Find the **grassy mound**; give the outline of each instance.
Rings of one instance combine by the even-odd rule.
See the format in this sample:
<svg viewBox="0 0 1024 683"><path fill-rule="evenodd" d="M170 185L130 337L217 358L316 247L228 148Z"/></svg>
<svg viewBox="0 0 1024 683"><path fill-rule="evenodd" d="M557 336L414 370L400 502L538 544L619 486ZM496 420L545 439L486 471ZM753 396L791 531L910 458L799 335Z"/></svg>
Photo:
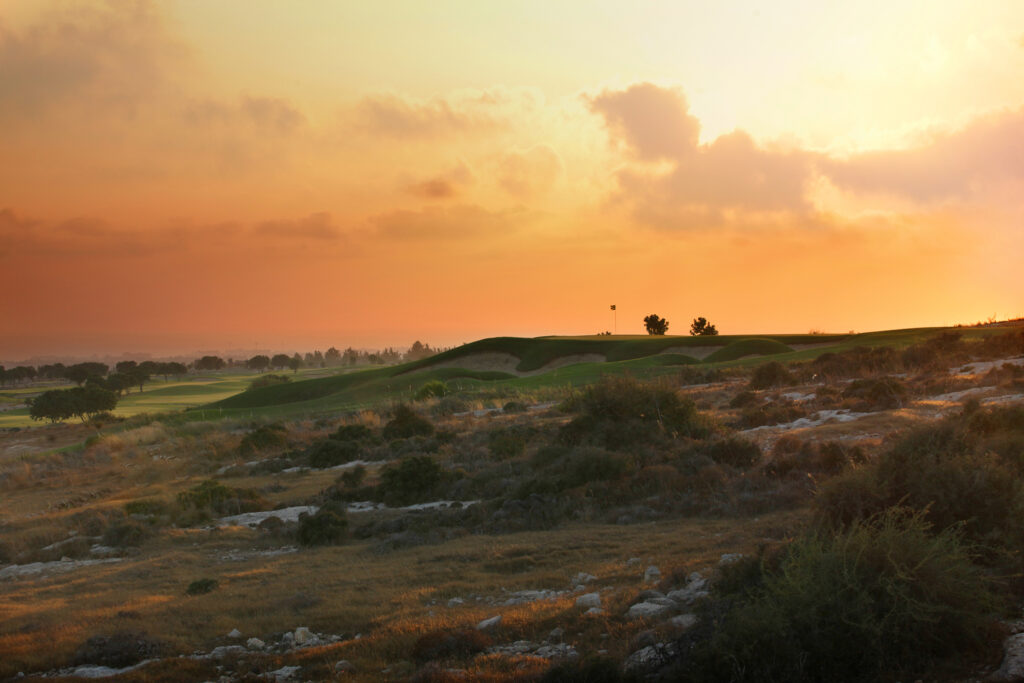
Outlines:
<svg viewBox="0 0 1024 683"><path fill-rule="evenodd" d="M753 355L773 355L791 352L795 350L778 340L766 338L753 338L736 341L711 354L704 359L704 363L714 363L730 361Z"/></svg>

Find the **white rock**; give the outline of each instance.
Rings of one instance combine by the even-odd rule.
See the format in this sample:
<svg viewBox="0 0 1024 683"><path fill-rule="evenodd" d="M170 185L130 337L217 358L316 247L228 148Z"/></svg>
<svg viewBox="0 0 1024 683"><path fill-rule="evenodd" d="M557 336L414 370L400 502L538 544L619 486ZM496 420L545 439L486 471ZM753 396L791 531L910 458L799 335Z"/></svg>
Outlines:
<svg viewBox="0 0 1024 683"><path fill-rule="evenodd" d="M576 607L589 608L601 607L601 599L599 593L594 592L592 593L588 593L580 596L576 599L575 603Z"/></svg>
<svg viewBox="0 0 1024 683"><path fill-rule="evenodd" d="M564 629L556 627L549 633L547 641L551 642L561 642L564 635Z"/></svg>
<svg viewBox="0 0 1024 683"><path fill-rule="evenodd" d="M641 558L636 557L632 557L627 560L627 566L633 566L642 564Z"/></svg>
<svg viewBox="0 0 1024 683"><path fill-rule="evenodd" d="M227 634L227 637L235 639L237 639L242 637L242 633L236 628Z"/></svg>
<svg viewBox="0 0 1024 683"><path fill-rule="evenodd" d="M589 609L583 614L590 616L600 616L604 614L604 610L599 607L593 607Z"/></svg>
<svg viewBox="0 0 1024 683"><path fill-rule="evenodd" d="M584 572L580 572L573 578L572 583L575 585L585 585L590 582L595 580L597 577L591 574Z"/></svg>
<svg viewBox="0 0 1024 683"><path fill-rule="evenodd" d="M477 624L476 629L482 631L483 631L495 628L499 626L502 620L502 615L499 615L483 620Z"/></svg>
<svg viewBox="0 0 1024 683"><path fill-rule="evenodd" d="M743 558L743 554L739 553L733 553L731 554L723 554L720 558L719 562L719 566L723 566L731 564L736 562Z"/></svg>
<svg viewBox="0 0 1024 683"><path fill-rule="evenodd" d="M648 566L644 573L644 583L655 583L661 579L661 573L657 566L652 565Z"/></svg>
<svg viewBox="0 0 1024 683"><path fill-rule="evenodd" d="M251 637L246 642L246 646L250 649L262 649L265 647L265 643L260 639L255 637Z"/></svg>
<svg viewBox="0 0 1024 683"><path fill-rule="evenodd" d="M299 666L284 666L277 670L269 672L266 676L273 676L275 681L285 681L291 679L302 668Z"/></svg>
<svg viewBox="0 0 1024 683"><path fill-rule="evenodd" d="M999 681L1018 681L1024 679L1024 634L1016 634L1004 640L1004 657L1000 667L992 678Z"/></svg>
<svg viewBox="0 0 1024 683"><path fill-rule="evenodd" d="M312 640L312 635L308 627L297 627L294 632L294 643L297 645L302 645Z"/></svg>
<svg viewBox="0 0 1024 683"><path fill-rule="evenodd" d="M698 621L697 615L693 614L685 614L670 618L669 623L675 627L684 630L688 629L695 625Z"/></svg>
<svg viewBox="0 0 1024 683"><path fill-rule="evenodd" d="M464 604L464 599L459 597L455 597L448 600L447 605L449 608Z"/></svg>
<svg viewBox="0 0 1024 683"><path fill-rule="evenodd" d="M542 646L533 651L532 655L547 659L573 659L579 656L573 645L564 644L555 644Z"/></svg>
<svg viewBox="0 0 1024 683"><path fill-rule="evenodd" d="M335 664L334 669L336 673L351 673L355 671L355 667L352 663L347 660L340 660Z"/></svg>
<svg viewBox="0 0 1024 683"><path fill-rule="evenodd" d="M652 602L642 602L634 604L630 607L626 614L627 618L638 619L642 618L646 619L657 618L663 616L672 610L667 606Z"/></svg>

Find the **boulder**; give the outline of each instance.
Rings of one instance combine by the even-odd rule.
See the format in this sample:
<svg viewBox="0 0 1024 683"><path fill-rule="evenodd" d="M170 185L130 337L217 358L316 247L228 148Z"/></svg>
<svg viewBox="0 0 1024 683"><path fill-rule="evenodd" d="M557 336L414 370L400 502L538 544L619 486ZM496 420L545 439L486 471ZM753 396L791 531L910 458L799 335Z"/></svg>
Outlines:
<svg viewBox="0 0 1024 683"><path fill-rule="evenodd" d="M477 624L476 629L480 631L485 631L497 628L501 623L502 619L502 615L499 615L483 620Z"/></svg>
<svg viewBox="0 0 1024 683"><path fill-rule="evenodd" d="M604 614L604 610L599 607L592 607L584 612L585 615L590 616L600 616Z"/></svg>
<svg viewBox="0 0 1024 683"><path fill-rule="evenodd" d="M578 572L574 577L572 581L573 585L578 586L586 585L592 581L596 580L597 577L591 574L584 572Z"/></svg>
<svg viewBox="0 0 1024 683"><path fill-rule="evenodd" d="M234 639L241 638L243 634L236 628L227 634L227 637Z"/></svg>
<svg viewBox="0 0 1024 683"><path fill-rule="evenodd" d="M1004 656L1000 667L990 679L996 681L1019 681L1024 680L1024 633L1009 636L1004 642Z"/></svg>
<svg viewBox="0 0 1024 683"><path fill-rule="evenodd" d="M673 617L668 621L671 625L679 629L684 630L688 629L695 625L698 621L697 615L691 613Z"/></svg>
<svg viewBox="0 0 1024 683"><path fill-rule="evenodd" d="M334 671L337 673L342 674L355 673L356 667L352 663L347 660L339 660L334 667Z"/></svg>
<svg viewBox="0 0 1024 683"><path fill-rule="evenodd" d="M250 649L261 650L265 648L265 642L258 638L253 637L246 640L246 646Z"/></svg>
<svg viewBox="0 0 1024 683"><path fill-rule="evenodd" d="M597 608L601 607L601 599L599 593L594 592L592 593L588 593L580 596L576 599L575 604L577 607L586 608Z"/></svg>
<svg viewBox="0 0 1024 683"><path fill-rule="evenodd" d="M643 581L646 583L655 583L661 580L661 573L657 566L651 565L645 569Z"/></svg>
<svg viewBox="0 0 1024 683"><path fill-rule="evenodd" d="M313 636L308 627L299 627L294 630L293 640L294 644L299 645L306 644L313 640Z"/></svg>
<svg viewBox="0 0 1024 683"><path fill-rule="evenodd" d="M630 607L626 614L627 618L636 619L654 619L668 614L672 609L668 606L652 602L642 602L634 604Z"/></svg>
<svg viewBox="0 0 1024 683"><path fill-rule="evenodd" d="M654 672L663 666L675 655L676 649L673 644L658 644L645 647L633 653L624 661L623 668L625 673L633 675L640 675Z"/></svg>

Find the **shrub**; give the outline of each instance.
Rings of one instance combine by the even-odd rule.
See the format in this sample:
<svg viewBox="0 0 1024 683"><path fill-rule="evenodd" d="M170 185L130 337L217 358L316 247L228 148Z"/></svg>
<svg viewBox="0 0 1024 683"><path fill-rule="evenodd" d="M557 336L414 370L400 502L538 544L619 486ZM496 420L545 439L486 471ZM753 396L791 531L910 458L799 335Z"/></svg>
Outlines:
<svg viewBox="0 0 1024 683"><path fill-rule="evenodd" d="M717 463L731 466L740 469L747 469L759 463L762 457L761 449L756 443L742 438L734 437L726 438L709 442L705 448L707 455Z"/></svg>
<svg viewBox="0 0 1024 683"><path fill-rule="evenodd" d="M318 468L325 468L343 464L359 458L360 449L357 444L351 441L340 441L333 438L313 443L304 453L311 467Z"/></svg>
<svg viewBox="0 0 1024 683"><path fill-rule="evenodd" d="M763 577L749 567L747 596L732 597L732 607L714 619L714 632L690 652L688 660L678 663L679 679L694 681L871 681L919 672L941 658L970 652L981 646L991 629L991 614L998 604L989 581L971 561L971 554L954 529L933 534L922 514L893 508L880 516L858 523L840 534L814 533L791 544L776 569L763 565Z"/></svg>
<svg viewBox="0 0 1024 683"><path fill-rule="evenodd" d="M339 479L343 486L348 489L356 489L361 485L365 478L367 471L363 465L356 465L356 466L342 473Z"/></svg>
<svg viewBox="0 0 1024 683"><path fill-rule="evenodd" d="M267 374L254 379L249 385L246 391L249 391L265 387L283 384L291 382L291 378L285 375Z"/></svg>
<svg viewBox="0 0 1024 683"><path fill-rule="evenodd" d="M177 502L182 511L189 510L205 513L211 511L224 515L238 514L263 509L267 504L257 492L250 489L240 489L226 486L213 480L207 480L188 490L178 494Z"/></svg>
<svg viewBox="0 0 1024 683"><path fill-rule="evenodd" d="M243 438L239 446L239 453L246 458L253 455L257 452L287 445L287 430L281 425L277 423L258 427Z"/></svg>
<svg viewBox="0 0 1024 683"><path fill-rule="evenodd" d="M513 458L523 454L530 436L529 430L519 427L507 427L491 431L488 436L488 446L492 456L498 459L504 459Z"/></svg>
<svg viewBox="0 0 1024 683"><path fill-rule="evenodd" d="M342 441L355 441L369 439L373 436L373 432L366 426L361 424L341 425L329 438Z"/></svg>
<svg viewBox="0 0 1024 683"><path fill-rule="evenodd" d="M191 582L186 589L186 594L191 595L203 595L211 592L219 586L219 582L217 580L209 578L203 578Z"/></svg>
<svg viewBox="0 0 1024 683"><path fill-rule="evenodd" d="M485 650L494 643L489 636L475 629L468 629L452 630L440 629L425 633L417 639L412 651L412 658L420 662L458 658L469 658Z"/></svg>
<svg viewBox="0 0 1024 683"><path fill-rule="evenodd" d="M890 377L885 377L874 379L859 379L852 382L843 392L842 396L846 399L858 399L861 403L862 409L873 410L880 410L901 407L907 395L907 390L897 379Z"/></svg>
<svg viewBox="0 0 1024 683"><path fill-rule="evenodd" d="M134 520L126 520L108 527L102 537L103 544L107 546L116 547L139 546L152 535L152 529Z"/></svg>
<svg viewBox="0 0 1024 683"><path fill-rule="evenodd" d="M300 544L306 546L339 544L346 539L348 523L344 506L332 503L323 505L314 515L304 515L300 516L297 539Z"/></svg>
<svg viewBox="0 0 1024 683"><path fill-rule="evenodd" d="M786 368L779 361L771 361L771 362L758 366L754 371L748 384L751 389L765 389L784 386L792 384L794 380L792 376Z"/></svg>
<svg viewBox="0 0 1024 683"><path fill-rule="evenodd" d="M778 402L770 402L745 408L741 413L735 424L738 428L747 429L770 425L785 424L808 416L808 411L801 406L788 401L780 401Z"/></svg>
<svg viewBox="0 0 1024 683"><path fill-rule="evenodd" d="M118 668L125 668L146 659L156 658L166 654L168 648L163 642L150 638L145 632L117 632L108 636L99 635L91 637L76 651L72 663L76 665L90 664Z"/></svg>
<svg viewBox="0 0 1024 683"><path fill-rule="evenodd" d="M616 479L623 475L629 468L629 464L624 456L595 448L582 448L574 451L564 462L564 472L560 481L562 488L573 488L592 482Z"/></svg>
<svg viewBox="0 0 1024 683"><path fill-rule="evenodd" d="M761 403L756 394L750 391L742 391L732 398L728 404L730 408L747 408Z"/></svg>
<svg viewBox="0 0 1024 683"><path fill-rule="evenodd" d="M423 384L416 392L414 396L415 400L419 401L426 400L430 398L442 398L448 393L446 384L439 380L432 380Z"/></svg>
<svg viewBox="0 0 1024 683"><path fill-rule="evenodd" d="M442 478L442 468L428 456L410 456L402 459L398 464L387 466L380 471L380 482L377 487L378 496L388 504L407 505L424 501L432 494Z"/></svg>
<svg viewBox="0 0 1024 683"><path fill-rule="evenodd" d="M405 404L399 404L394 409L392 419L384 427L382 433L384 438L388 440L406 438L417 436L429 436L433 434L434 430L433 424L418 414Z"/></svg>
<svg viewBox="0 0 1024 683"><path fill-rule="evenodd" d="M676 391L665 385L643 383L629 377L605 377L599 382L590 386L572 402L573 408L581 414L563 427L560 435L563 442L573 445L589 443L615 449L653 440L659 435L672 437L685 436L698 439L712 432L709 423L699 415L693 402L680 396Z"/></svg>

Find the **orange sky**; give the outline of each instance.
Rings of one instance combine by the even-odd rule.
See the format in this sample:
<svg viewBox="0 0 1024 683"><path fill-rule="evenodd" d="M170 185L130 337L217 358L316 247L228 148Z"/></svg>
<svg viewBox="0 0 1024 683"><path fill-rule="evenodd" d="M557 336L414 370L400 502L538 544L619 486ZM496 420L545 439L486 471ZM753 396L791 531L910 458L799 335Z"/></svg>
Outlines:
<svg viewBox="0 0 1024 683"><path fill-rule="evenodd" d="M495 335L590 334L613 327L609 304L618 305L618 332L639 333L648 312L669 318L670 332L685 333L693 316L706 316L724 333L838 331L949 324L1024 315L1024 78L1024 2L1007 2L751 3L387 1L371 3L171 0L164 2L3 0L0 17L0 361L41 354L253 348L283 351L410 344L415 338L443 346Z"/></svg>

